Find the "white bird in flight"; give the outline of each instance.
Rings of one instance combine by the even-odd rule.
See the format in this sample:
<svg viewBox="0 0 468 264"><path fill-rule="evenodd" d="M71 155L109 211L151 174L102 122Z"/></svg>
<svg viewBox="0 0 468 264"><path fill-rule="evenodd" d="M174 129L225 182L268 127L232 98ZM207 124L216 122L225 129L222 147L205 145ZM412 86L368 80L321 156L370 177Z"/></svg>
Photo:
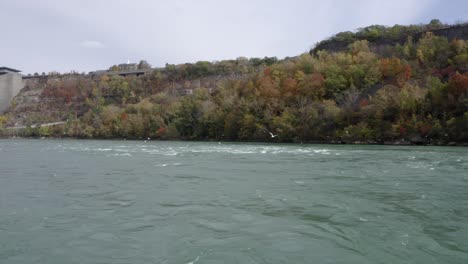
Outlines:
<svg viewBox="0 0 468 264"><path fill-rule="evenodd" d="M187 264L193 264L197 262L199 260L200 256L196 256L198 257L193 261L188 262Z"/></svg>
<svg viewBox="0 0 468 264"><path fill-rule="evenodd" d="M272 136L270 137L273 138L277 137L277 135L275 135L271 132L268 133Z"/></svg>

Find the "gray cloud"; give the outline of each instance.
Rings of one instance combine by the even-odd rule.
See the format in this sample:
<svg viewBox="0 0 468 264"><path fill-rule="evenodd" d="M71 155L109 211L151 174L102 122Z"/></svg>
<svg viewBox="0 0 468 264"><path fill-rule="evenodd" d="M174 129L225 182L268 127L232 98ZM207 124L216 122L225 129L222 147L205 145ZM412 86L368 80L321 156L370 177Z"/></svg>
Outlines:
<svg viewBox="0 0 468 264"><path fill-rule="evenodd" d="M139 0L132 1L116 0L72 0L68 1L54 0L16 0L12 1L0 1L0 24L12 26L2 29L3 33L0 45L0 64L18 68L28 72L57 70L62 72L71 70L86 71L106 68L115 63L145 59L155 66L162 66L166 63L180 63L204 60L208 61L235 58L241 56L252 57L275 56L281 57L292 56L305 52L317 42L340 31L351 30L373 24L391 25L427 22L436 16L446 23L466 19L467 2L462 0L444 1L440 0L398 0L388 1L356 0L352 1L342 0L320 1L294 0L287 1L273 0L241 0L233 1L211 0L179 0L175 1Z"/></svg>
<svg viewBox="0 0 468 264"><path fill-rule="evenodd" d="M95 40L84 40L79 43L81 47L95 49L100 49L105 48L105 46L102 42Z"/></svg>

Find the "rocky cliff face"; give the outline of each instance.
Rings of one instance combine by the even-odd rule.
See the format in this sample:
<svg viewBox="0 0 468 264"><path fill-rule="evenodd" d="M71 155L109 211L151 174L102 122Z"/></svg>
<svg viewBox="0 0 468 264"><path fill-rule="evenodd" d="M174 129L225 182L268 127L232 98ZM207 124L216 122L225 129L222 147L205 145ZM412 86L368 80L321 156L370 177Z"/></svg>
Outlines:
<svg viewBox="0 0 468 264"><path fill-rule="evenodd" d="M6 110L5 114L9 115L7 127L32 125L36 124L65 121L71 116L81 116L87 111L89 107L86 102L86 91L80 91L81 89L89 91L98 86L101 76L73 74L66 74L62 75L38 76L28 77L23 80L24 87L10 103L6 104ZM246 77L241 74L232 74L228 75L216 75L193 79L184 79L166 83L161 86L159 90L177 96L191 95L195 89L202 88L206 88L212 93L227 80L238 80ZM114 77L108 76L110 78L121 78L130 81L137 79L144 80L145 76ZM105 94L102 96L108 98Z"/></svg>
<svg viewBox="0 0 468 264"><path fill-rule="evenodd" d="M7 126L16 126L29 125L37 123L44 123L57 121L61 121L66 117L66 113L72 105L64 104L63 100L60 100L56 98L45 97L43 93L45 88L51 86L58 84L56 83L76 82L80 76L38 76L38 77L23 79L24 88L19 93L12 101L6 112L10 117Z"/></svg>

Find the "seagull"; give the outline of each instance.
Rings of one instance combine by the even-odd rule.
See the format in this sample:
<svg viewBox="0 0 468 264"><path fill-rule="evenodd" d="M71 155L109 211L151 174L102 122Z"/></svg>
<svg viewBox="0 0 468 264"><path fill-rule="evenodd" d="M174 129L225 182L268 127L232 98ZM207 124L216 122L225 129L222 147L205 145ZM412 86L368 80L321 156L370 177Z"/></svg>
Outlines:
<svg viewBox="0 0 468 264"><path fill-rule="evenodd" d="M196 256L198 257L193 261L188 262L187 264L193 264L197 262L199 260L200 256Z"/></svg>
<svg viewBox="0 0 468 264"><path fill-rule="evenodd" d="M277 137L277 135L275 135L271 132L268 133L272 136L270 137L273 138Z"/></svg>

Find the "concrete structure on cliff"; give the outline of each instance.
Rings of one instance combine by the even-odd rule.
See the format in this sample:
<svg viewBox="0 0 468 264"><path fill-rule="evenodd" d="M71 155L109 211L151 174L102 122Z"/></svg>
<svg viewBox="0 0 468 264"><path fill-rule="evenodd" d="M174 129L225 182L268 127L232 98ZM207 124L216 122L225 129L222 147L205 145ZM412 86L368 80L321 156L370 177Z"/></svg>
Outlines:
<svg viewBox="0 0 468 264"><path fill-rule="evenodd" d="M100 70L89 72L89 74L93 76L112 75L118 75L123 77L130 76L139 76L154 71L154 69L150 68L139 69L138 64L129 62L127 63L120 64L117 66L110 67L112 68L108 70ZM116 69L113 68L115 67Z"/></svg>
<svg viewBox="0 0 468 264"><path fill-rule="evenodd" d="M24 86L23 80L19 70L14 69L6 67L0 67L0 114L4 113L5 109L6 111L10 105L11 101L20 91Z"/></svg>
<svg viewBox="0 0 468 264"><path fill-rule="evenodd" d="M118 67L119 71L134 71L138 70L138 65L135 63L131 63L127 62L129 63L119 64Z"/></svg>

